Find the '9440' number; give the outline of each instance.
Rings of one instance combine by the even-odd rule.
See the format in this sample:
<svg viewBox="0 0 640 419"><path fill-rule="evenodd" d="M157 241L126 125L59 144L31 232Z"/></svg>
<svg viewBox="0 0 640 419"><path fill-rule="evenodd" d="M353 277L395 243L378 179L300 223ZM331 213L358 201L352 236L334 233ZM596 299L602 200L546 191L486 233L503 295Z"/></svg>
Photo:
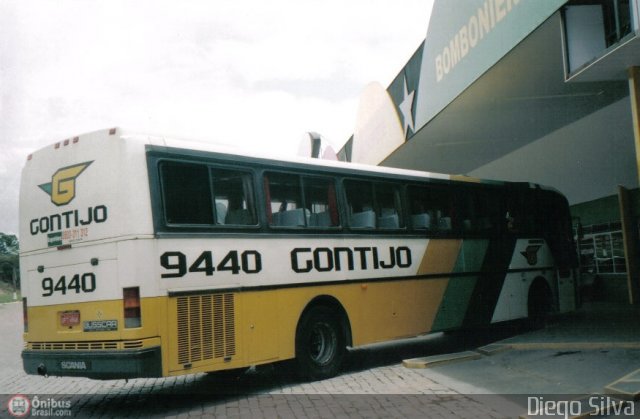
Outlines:
<svg viewBox="0 0 640 419"><path fill-rule="evenodd" d="M69 279L64 275L60 277L56 282L52 277L47 277L42 280L43 297L47 297L52 295L57 292L61 293L63 295L74 292L78 294L82 292L89 293L95 291L96 287L96 278L94 273L85 273L83 274L76 274Z"/></svg>
<svg viewBox="0 0 640 419"><path fill-rule="evenodd" d="M192 263L188 263L187 257L184 253L177 251L168 251L163 253L160 258L160 264L168 272L160 274L162 278L177 278L185 276L188 273L203 273L207 276L212 276L215 271L222 272L230 272L233 274L238 274L242 272L246 274L255 274L262 270L261 254L254 250L247 250L240 253L234 250L229 252L221 259L219 263L215 264L213 252L209 251L202 252Z"/></svg>

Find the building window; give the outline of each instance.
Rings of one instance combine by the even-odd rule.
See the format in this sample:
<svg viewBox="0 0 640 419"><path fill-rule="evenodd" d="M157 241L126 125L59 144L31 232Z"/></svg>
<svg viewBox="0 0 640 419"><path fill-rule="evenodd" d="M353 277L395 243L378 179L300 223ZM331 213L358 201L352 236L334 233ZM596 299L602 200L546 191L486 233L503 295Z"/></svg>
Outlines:
<svg viewBox="0 0 640 419"><path fill-rule="evenodd" d="M587 273L596 274L626 274L626 263L624 251L624 244L622 232L620 228L620 223L613 223L601 225L584 227L584 235L579 243L582 270Z"/></svg>
<svg viewBox="0 0 640 419"><path fill-rule="evenodd" d="M618 43L633 32L633 23L630 0L573 0L564 7L563 12L568 65L570 74L575 72L596 58L602 56L606 49Z"/></svg>

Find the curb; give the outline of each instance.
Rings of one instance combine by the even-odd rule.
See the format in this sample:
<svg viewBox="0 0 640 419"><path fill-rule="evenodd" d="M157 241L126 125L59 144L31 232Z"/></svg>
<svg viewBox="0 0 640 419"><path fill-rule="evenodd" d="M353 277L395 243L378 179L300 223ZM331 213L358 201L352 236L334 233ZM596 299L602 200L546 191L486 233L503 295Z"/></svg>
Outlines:
<svg viewBox="0 0 640 419"><path fill-rule="evenodd" d="M640 349L640 342L534 342L530 343L506 343L503 345L508 345L511 349L518 350L588 350L615 349Z"/></svg>
<svg viewBox="0 0 640 419"><path fill-rule="evenodd" d="M493 343L477 348L476 351L483 355L487 356L491 356L500 353L513 349L512 345L510 344Z"/></svg>
<svg viewBox="0 0 640 419"><path fill-rule="evenodd" d="M462 352L446 354L403 360L403 365L407 368L420 369L429 368L437 365L441 365L470 360L478 359L482 357L480 353L473 351L466 351Z"/></svg>

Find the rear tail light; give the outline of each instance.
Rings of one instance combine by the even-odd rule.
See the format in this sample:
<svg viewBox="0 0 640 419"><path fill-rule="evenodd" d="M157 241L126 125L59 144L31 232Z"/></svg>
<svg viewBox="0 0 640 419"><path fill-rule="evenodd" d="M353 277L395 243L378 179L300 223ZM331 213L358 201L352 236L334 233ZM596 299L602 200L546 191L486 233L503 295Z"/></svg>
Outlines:
<svg viewBox="0 0 640 419"><path fill-rule="evenodd" d="M23 320L24 332L27 333L28 331L28 317L27 302L27 298L25 297L26 298L22 298L23 314Z"/></svg>
<svg viewBox="0 0 640 419"><path fill-rule="evenodd" d="M123 300L124 312L125 328L132 328L141 327L141 311L139 287L123 288Z"/></svg>

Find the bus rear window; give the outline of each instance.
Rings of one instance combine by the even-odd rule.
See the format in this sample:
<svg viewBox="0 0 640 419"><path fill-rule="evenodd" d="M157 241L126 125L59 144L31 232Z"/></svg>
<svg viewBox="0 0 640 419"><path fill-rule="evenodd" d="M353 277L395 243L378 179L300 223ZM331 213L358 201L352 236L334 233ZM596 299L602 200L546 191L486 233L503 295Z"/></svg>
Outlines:
<svg viewBox="0 0 640 419"><path fill-rule="evenodd" d="M167 224L183 224L210 225L214 223L211 191L208 168L203 165L199 165L168 162L163 162L160 166L165 219Z"/></svg>

